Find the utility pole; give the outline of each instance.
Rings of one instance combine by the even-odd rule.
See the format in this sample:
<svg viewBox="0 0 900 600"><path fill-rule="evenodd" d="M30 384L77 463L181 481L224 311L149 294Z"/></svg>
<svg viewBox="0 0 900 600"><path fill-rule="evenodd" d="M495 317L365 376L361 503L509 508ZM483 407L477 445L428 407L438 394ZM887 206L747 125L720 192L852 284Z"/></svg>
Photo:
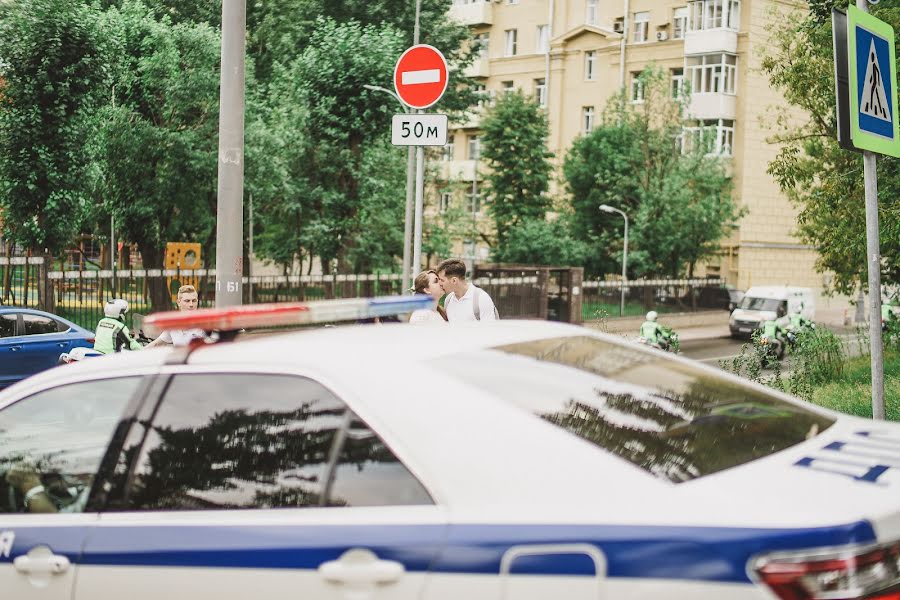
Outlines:
<svg viewBox="0 0 900 600"><path fill-rule="evenodd" d="M875 153L868 151L863 152L868 270L870 343L871 347L872 399L873 419L884 420L885 416L884 395L884 362L881 323L881 293L880 270L881 266L879 220L877 190L877 161ZM856 8L868 13L867 0L856 0Z"/></svg>
<svg viewBox="0 0 900 600"><path fill-rule="evenodd" d="M246 0L222 0L222 26L218 166L215 307L220 308L242 304L243 250L243 179L244 157L244 112Z"/></svg>

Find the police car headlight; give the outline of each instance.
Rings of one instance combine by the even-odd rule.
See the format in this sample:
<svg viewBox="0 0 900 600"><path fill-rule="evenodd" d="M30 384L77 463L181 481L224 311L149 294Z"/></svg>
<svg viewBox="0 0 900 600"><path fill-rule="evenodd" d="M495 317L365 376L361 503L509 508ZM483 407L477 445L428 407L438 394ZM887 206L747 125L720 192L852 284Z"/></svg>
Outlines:
<svg viewBox="0 0 900 600"><path fill-rule="evenodd" d="M834 549L805 553L780 553L756 558L750 569L782 600L827 600L831 599L852 600L900 600L900 541L887 544L862 547L849 547L843 551Z"/></svg>

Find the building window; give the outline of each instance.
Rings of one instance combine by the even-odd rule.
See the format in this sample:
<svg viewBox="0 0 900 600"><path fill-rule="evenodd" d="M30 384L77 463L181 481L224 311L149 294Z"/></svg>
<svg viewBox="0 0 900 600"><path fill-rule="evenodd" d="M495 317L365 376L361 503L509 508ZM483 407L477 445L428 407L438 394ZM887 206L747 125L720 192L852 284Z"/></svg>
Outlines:
<svg viewBox="0 0 900 600"><path fill-rule="evenodd" d="M650 12L640 12L634 14L634 22L633 43L644 43L648 41L649 33Z"/></svg>
<svg viewBox="0 0 900 600"><path fill-rule="evenodd" d="M468 160L478 160L480 156L480 141L478 135L468 135Z"/></svg>
<svg viewBox="0 0 900 600"><path fill-rule="evenodd" d="M640 79L641 72L632 72L631 87L631 91L630 98L633 103L640 103L644 101L644 82Z"/></svg>
<svg viewBox="0 0 900 600"><path fill-rule="evenodd" d="M583 107L582 112L582 130L584 134L589 134L593 129L594 125L594 121L595 111L593 105L588 107Z"/></svg>
<svg viewBox="0 0 900 600"><path fill-rule="evenodd" d="M683 153L687 153L700 150L709 155L731 156L733 152L734 136L734 121L725 119L697 121L690 125L684 127L681 139L681 149Z"/></svg>
<svg viewBox="0 0 900 600"><path fill-rule="evenodd" d="M686 57L687 78L690 83L692 94L718 93L731 94L736 94L737 66L737 56L729 54L712 54L708 55Z"/></svg>
<svg viewBox="0 0 900 600"><path fill-rule="evenodd" d="M587 51L585 54L585 79L591 81L596 80L596 74L597 70L596 65L597 59L597 55L596 51Z"/></svg>
<svg viewBox="0 0 900 600"><path fill-rule="evenodd" d="M455 152L454 144L455 136L453 135L448 136L447 144L444 145L442 151L442 160L446 162L453 161Z"/></svg>
<svg viewBox="0 0 900 600"><path fill-rule="evenodd" d="M504 93L509 93L513 91L514 91L514 81L502 81L501 84L501 91Z"/></svg>
<svg viewBox="0 0 900 600"><path fill-rule="evenodd" d="M478 59L487 59L489 55L489 43L490 37L488 32L484 32L476 35L475 38L477 44L478 52Z"/></svg>
<svg viewBox="0 0 900 600"><path fill-rule="evenodd" d="M505 56L509 57L517 55L517 29L505 30Z"/></svg>
<svg viewBox="0 0 900 600"><path fill-rule="evenodd" d="M549 51L549 25L538 25L536 35L536 48L535 52L543 54Z"/></svg>
<svg viewBox="0 0 900 600"><path fill-rule="evenodd" d="M544 78L534 79L534 93L536 100L541 107L545 107L547 104L547 92L546 79Z"/></svg>
<svg viewBox="0 0 900 600"><path fill-rule="evenodd" d="M671 69L671 96L674 98L678 98L682 96L684 92L684 82L685 80L683 68L678 68L674 69Z"/></svg>
<svg viewBox="0 0 900 600"><path fill-rule="evenodd" d="M683 39L687 27L688 13L688 7L679 7L674 10L673 19L673 39Z"/></svg>
<svg viewBox="0 0 900 600"><path fill-rule="evenodd" d="M688 4L689 11L688 20L688 31L697 31L724 28L738 30L740 23L740 0L696 0Z"/></svg>
<svg viewBox="0 0 900 600"><path fill-rule="evenodd" d="M485 84L481 83L477 83L472 85L472 89L475 95L478 97L477 104L480 107L484 107L490 104L491 99L493 95L486 88Z"/></svg>
<svg viewBox="0 0 900 600"><path fill-rule="evenodd" d="M452 195L450 192L443 192L440 196L440 204L439 208L441 215L449 211L451 205Z"/></svg>
<svg viewBox="0 0 900 600"><path fill-rule="evenodd" d="M586 0L586 23L590 25L598 25L598 0Z"/></svg>

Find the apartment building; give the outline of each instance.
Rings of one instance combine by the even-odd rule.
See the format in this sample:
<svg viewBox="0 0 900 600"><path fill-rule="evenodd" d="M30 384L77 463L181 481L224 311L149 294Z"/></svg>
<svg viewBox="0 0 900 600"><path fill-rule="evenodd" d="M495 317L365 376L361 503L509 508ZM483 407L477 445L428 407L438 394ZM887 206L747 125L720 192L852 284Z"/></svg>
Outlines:
<svg viewBox="0 0 900 600"><path fill-rule="evenodd" d="M685 139L702 127L715 132L712 150L726 161L733 176L735 199L749 210L732 236L722 244L721 255L705 266L707 274L717 274L743 290L753 285L788 284L822 289L825 279L814 271L815 251L792 236L797 214L766 170L777 149L766 140L773 134L766 124L771 110L787 110L759 68L771 27L773 0L503 0L454 0L450 16L470 27L483 46L482 54L466 74L476 78L487 97L518 88L533 94L547 110L550 126L549 147L560 160L575 139L596 127L608 98L624 85L633 101L640 102L642 91L635 78L651 62L669 72L674 91L689 81L692 92ZM484 166L479 164L479 115L454 126L440 166L439 206L442 210L454 202L464 202L468 210L480 211L479 172L483 178ZM462 252L482 260L488 252L469 241Z"/></svg>

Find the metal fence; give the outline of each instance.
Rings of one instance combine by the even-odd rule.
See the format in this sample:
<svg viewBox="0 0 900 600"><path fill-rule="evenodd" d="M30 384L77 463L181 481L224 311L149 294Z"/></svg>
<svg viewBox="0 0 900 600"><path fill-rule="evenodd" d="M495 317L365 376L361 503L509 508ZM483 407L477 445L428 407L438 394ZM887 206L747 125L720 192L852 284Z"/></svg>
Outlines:
<svg viewBox="0 0 900 600"><path fill-rule="evenodd" d="M625 316L638 316L652 309L658 312L689 312L729 308L728 291L720 279L655 279L629 281L625 286ZM588 321L620 316L622 280L613 281L583 281L583 296L582 305L584 320Z"/></svg>

